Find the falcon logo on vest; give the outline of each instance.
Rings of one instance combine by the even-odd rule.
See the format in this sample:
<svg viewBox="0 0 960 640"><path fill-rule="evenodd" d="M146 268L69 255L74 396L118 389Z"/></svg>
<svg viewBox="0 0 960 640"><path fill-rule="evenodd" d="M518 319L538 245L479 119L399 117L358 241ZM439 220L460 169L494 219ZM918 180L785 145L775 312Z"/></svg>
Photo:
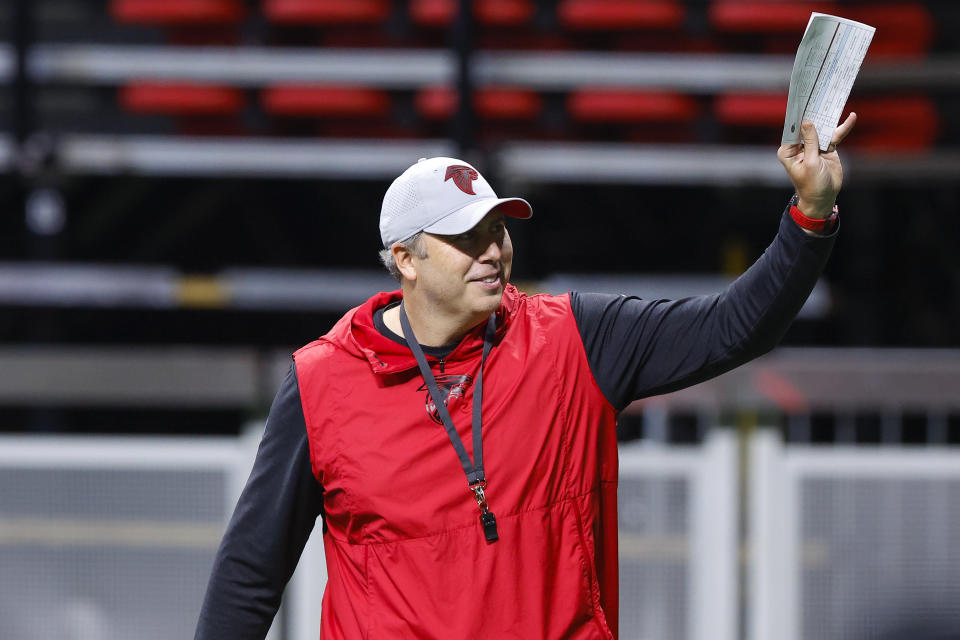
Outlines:
<svg viewBox="0 0 960 640"><path fill-rule="evenodd" d="M479 175L477 171L470 167L465 165L452 165L447 167L444 182L448 180L452 177L457 187L466 194L472 195L476 195L472 187L472 182L478 179Z"/></svg>
<svg viewBox="0 0 960 640"><path fill-rule="evenodd" d="M451 400L458 398L462 398L466 390L472 382L472 377L468 375L441 374L435 376L437 385L444 396L443 401L444 405L449 408ZM432 420L438 424L443 424L434 400L431 395L425 382L417 391L426 391L425 404L426 411Z"/></svg>

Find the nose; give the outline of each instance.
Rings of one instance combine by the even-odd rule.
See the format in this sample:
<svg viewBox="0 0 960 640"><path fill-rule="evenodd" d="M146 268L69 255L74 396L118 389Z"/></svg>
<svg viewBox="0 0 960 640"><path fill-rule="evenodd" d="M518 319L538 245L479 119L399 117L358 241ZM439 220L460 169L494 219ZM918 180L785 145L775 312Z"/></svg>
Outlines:
<svg viewBox="0 0 960 640"><path fill-rule="evenodd" d="M478 257L479 262L499 262L502 254L501 240L498 238L491 238L483 252Z"/></svg>

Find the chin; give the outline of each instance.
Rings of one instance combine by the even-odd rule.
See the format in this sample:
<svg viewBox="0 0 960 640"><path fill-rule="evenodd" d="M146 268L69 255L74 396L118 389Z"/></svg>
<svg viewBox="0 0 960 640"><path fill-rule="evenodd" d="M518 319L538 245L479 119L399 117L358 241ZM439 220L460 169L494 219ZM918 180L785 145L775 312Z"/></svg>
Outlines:
<svg viewBox="0 0 960 640"><path fill-rule="evenodd" d="M478 312L489 313L495 311L500 306L504 291L502 286L498 292L491 292L485 295L479 300L477 302L475 306Z"/></svg>

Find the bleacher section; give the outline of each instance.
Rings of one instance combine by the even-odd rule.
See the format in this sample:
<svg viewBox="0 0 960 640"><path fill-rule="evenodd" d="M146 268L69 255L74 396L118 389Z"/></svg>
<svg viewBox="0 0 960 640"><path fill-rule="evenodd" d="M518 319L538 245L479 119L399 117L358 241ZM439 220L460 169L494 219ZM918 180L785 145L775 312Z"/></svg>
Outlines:
<svg viewBox="0 0 960 640"><path fill-rule="evenodd" d="M518 137L513 122L525 121L525 138L568 142L627 141L636 144L666 142L715 144L760 143L782 118L779 93L785 94L787 65L811 11L829 12L868 22L878 29L850 106L865 110L864 127L891 133L853 136L849 148L923 150L945 147L941 93L957 87L911 86L911 79L941 56L957 11L913 0L844 2L736 0L540 0L484 0L473 3L470 80L477 92L472 106L485 141ZM45 90L61 83L97 96L103 119L82 118L84 132L153 134L189 130L191 134L257 137L295 133L313 136L399 138L448 134L457 106L457 73L450 38L458 8L458 0L259 0L110 0L98 23L109 23L111 36L96 43L108 47L105 61L70 51L70 61L38 78ZM404 53L423 53L438 72L421 79L404 79ZM344 54L324 68L342 73L319 73L292 58L298 55L340 51ZM740 67L743 53L764 53L755 63L771 65L769 79L759 82ZM625 77L592 81L570 73L585 63ZM286 77L273 77L268 68L250 61L250 53L287 67ZM370 61L357 60L365 54L376 56L383 77L371 82ZM169 49L124 48L136 41L168 43ZM651 65L651 77L633 78L624 68ZM84 26L77 24L74 37L57 39L82 46ZM231 119L231 125L196 118L200 114ZM103 101L102 87L115 90L113 101ZM224 47L225 55L214 62L212 46ZM54 44L41 38L36 51ZM57 22L40 11L41 35L44 20ZM483 64L506 54L501 64Z"/></svg>
<svg viewBox="0 0 960 640"><path fill-rule="evenodd" d="M62 195L63 209L39 221L13 214L0 221L0 263L39 277L52 265L76 274L103 261L119 272L143 265L202 281L236 267L375 271L376 227L369 220L389 179L418 157L461 154L481 166L499 191L529 196L539 214L517 233L517 274L535 287L560 273L588 275L577 286L591 287L611 271L700 277L733 276L764 249L790 188L776 155L793 55L810 11L827 11L872 23L878 30L848 105L862 117L841 153L848 179L841 200L847 250L838 250L826 275L826 310L791 333L810 344L952 345L960 316L951 294L957 278L952 208L960 173L960 47L953 35L960 27L960 3L895 0L476 0L468 21L456 0L46 0L0 5L0 80L15 82L22 39L25 91L9 90L0 100L0 205L19 212L34 188ZM300 324L308 339L328 320L329 307L305 319L286 306L260 307L249 315L225 305L234 327L224 333L216 322L188 325L173 310L141 325L99 306L83 323L74 317L47 333L45 318L77 308L55 309L14 281L2 310L15 310L5 328L16 339L266 342L300 339L271 329L272 323ZM28 6L33 28L21 29L17 6Z"/></svg>

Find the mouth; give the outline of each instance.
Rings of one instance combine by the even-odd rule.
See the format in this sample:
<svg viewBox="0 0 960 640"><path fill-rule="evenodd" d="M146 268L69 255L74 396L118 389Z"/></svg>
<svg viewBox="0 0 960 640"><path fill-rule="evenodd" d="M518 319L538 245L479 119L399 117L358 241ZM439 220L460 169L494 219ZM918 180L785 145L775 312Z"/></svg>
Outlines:
<svg viewBox="0 0 960 640"><path fill-rule="evenodd" d="M480 278L476 278L472 281L486 288L497 288L500 286L502 278L500 272L497 272Z"/></svg>

